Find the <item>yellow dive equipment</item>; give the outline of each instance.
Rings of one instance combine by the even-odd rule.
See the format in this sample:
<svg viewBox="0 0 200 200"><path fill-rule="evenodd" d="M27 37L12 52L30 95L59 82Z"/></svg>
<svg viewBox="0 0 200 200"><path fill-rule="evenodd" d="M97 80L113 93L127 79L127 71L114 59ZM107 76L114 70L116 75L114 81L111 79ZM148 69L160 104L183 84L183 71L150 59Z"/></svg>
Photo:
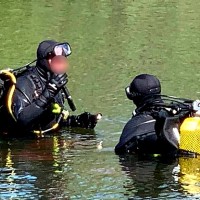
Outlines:
<svg viewBox="0 0 200 200"><path fill-rule="evenodd" d="M196 153L200 154L200 117L189 117L185 119L181 125L180 130L180 143L179 147L180 149Z"/></svg>
<svg viewBox="0 0 200 200"><path fill-rule="evenodd" d="M36 137L41 137L45 136L43 134L57 129L59 126L59 124L62 118L65 120L67 119L69 115L69 111L65 110L62 109L59 105L60 104L54 103L52 106L52 113L56 114L60 115L59 116L56 123L51 127L47 129L43 130L34 130L33 133L34 133L38 136Z"/></svg>
<svg viewBox="0 0 200 200"><path fill-rule="evenodd" d="M10 114L15 121L16 121L16 119L12 111L12 100L15 89L16 82L16 78L14 74L12 73L10 69L6 69L4 70L0 70L0 75L2 75L9 79L11 84L11 85L7 93L6 98L6 103L7 109Z"/></svg>

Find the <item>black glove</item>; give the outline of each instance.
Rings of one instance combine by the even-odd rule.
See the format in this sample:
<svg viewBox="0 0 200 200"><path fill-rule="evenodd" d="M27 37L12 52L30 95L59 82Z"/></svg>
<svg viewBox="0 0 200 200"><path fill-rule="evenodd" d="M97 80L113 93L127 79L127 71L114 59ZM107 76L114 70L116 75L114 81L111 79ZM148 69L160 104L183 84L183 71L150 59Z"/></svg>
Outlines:
<svg viewBox="0 0 200 200"><path fill-rule="evenodd" d="M99 119L101 119L101 116L103 116L99 113L95 115L92 114L88 112L85 112L79 115L75 116L73 116L73 115L69 117L67 121L66 126L77 127L85 128L89 129L93 129L96 125Z"/></svg>
<svg viewBox="0 0 200 200"><path fill-rule="evenodd" d="M36 103L38 105L42 107L43 106L47 104L52 98L56 96L59 91L65 86L68 81L68 77L66 73L64 74L53 74L53 75L48 82L46 86L46 88L42 94L38 99Z"/></svg>
<svg viewBox="0 0 200 200"><path fill-rule="evenodd" d="M55 96L62 88L63 87L65 86L68 81L67 75L66 73L64 74L60 74L58 75L54 74L51 79L47 84L47 90L49 94L50 99L51 98Z"/></svg>

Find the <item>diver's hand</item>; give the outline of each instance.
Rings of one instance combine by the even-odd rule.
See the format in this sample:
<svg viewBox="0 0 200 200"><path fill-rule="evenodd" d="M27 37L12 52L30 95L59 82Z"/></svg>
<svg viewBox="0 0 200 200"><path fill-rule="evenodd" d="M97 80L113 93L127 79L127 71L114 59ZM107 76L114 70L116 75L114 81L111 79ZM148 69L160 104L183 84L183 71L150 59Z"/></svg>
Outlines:
<svg viewBox="0 0 200 200"><path fill-rule="evenodd" d="M64 74L60 74L58 75L54 74L48 82L46 86L46 88L43 93L43 96L47 98L47 99L55 97L56 94L65 86L68 81L68 77L66 73Z"/></svg>
<svg viewBox="0 0 200 200"><path fill-rule="evenodd" d="M80 125L80 127L84 128L93 129L96 125L99 119L100 120L102 116L103 115L99 113L95 115L88 112L85 112L77 116L77 120Z"/></svg>
<svg viewBox="0 0 200 200"><path fill-rule="evenodd" d="M66 124L68 126L75 127L79 127L89 129L94 129L94 128L99 120L102 118L102 114L100 113L96 114L92 114L88 112L85 112L81 114L76 116L69 116L69 117Z"/></svg>
<svg viewBox="0 0 200 200"><path fill-rule="evenodd" d="M196 117L200 117L200 100L196 100L192 103L192 107L194 112L194 116Z"/></svg>
<svg viewBox="0 0 200 200"><path fill-rule="evenodd" d="M53 75L47 84L47 89L49 92L51 96L55 96L60 90L61 89L65 86L68 81L68 77L66 73L64 74L57 74L59 75L55 74Z"/></svg>
<svg viewBox="0 0 200 200"><path fill-rule="evenodd" d="M68 77L66 73L64 74L57 74L59 75L54 74L47 83L45 90L43 92L37 100L36 103L39 106L43 106L47 105L47 104L52 98L56 96L61 89L65 86L68 81Z"/></svg>

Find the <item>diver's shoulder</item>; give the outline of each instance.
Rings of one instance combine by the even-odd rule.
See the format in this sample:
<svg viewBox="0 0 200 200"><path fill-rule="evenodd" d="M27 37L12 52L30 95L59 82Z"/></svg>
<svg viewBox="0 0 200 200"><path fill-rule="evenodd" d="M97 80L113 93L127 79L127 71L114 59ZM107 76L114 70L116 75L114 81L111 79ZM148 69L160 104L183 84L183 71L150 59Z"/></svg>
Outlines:
<svg viewBox="0 0 200 200"><path fill-rule="evenodd" d="M128 121L144 121L154 119L151 112L148 112L144 111L146 112L141 112L133 114L131 119Z"/></svg>
<svg viewBox="0 0 200 200"><path fill-rule="evenodd" d="M34 67L30 67L27 69L21 74L17 76L17 82L16 86L19 87L32 87L34 84L32 80L35 78L37 78L38 80Z"/></svg>

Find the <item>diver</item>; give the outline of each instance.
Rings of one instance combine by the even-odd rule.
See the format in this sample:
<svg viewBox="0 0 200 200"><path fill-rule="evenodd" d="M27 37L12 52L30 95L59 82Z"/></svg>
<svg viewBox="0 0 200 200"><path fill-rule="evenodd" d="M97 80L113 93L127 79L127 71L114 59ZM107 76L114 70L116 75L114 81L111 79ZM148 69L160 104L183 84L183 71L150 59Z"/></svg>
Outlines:
<svg viewBox="0 0 200 200"><path fill-rule="evenodd" d="M193 100L184 99L180 99L173 97L169 98L165 95L161 95L161 85L159 80L155 76L148 74L140 74L134 78L130 85L125 89L128 99L134 101L132 102L136 105L136 109L133 114L132 118L128 121L123 130L118 143L115 147L116 154L132 153L151 154L172 155L176 155L178 151L180 142L180 137L179 133L180 125L184 120L186 118L192 115L195 111L194 107Z"/></svg>
<svg viewBox="0 0 200 200"><path fill-rule="evenodd" d="M67 98L70 108L74 111L76 108L66 87L65 87L68 81L68 76L67 74L69 66L68 57L71 53L71 48L68 42L57 42L53 40L45 40L40 43L37 49L37 57L35 66L30 66L34 61L30 63L23 68L14 70L13 73L17 76L10 90L10 80L5 79L9 76L12 77L11 80L15 79L7 72L5 74L4 86L9 88L7 93L3 99L6 103L2 101L0 111L1 119L0 130L3 135L11 135L18 136L28 132L36 134L38 137L43 136L44 133L51 131L60 127L78 127L90 129L94 129L99 118L101 118L101 114L94 115L86 112L76 116L74 115L69 115L69 112L64 109L65 98ZM14 92L11 96L12 91L12 87L15 87Z"/></svg>

